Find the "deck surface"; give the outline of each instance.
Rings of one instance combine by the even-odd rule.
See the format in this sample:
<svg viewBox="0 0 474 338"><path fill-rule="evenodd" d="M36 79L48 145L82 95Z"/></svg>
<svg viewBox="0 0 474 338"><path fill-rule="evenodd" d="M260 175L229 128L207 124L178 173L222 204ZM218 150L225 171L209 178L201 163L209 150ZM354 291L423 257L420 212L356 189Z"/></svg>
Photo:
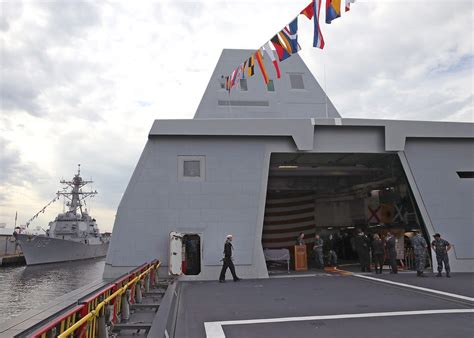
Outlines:
<svg viewBox="0 0 474 338"><path fill-rule="evenodd" d="M474 274L453 274L451 278L438 278L429 273L427 278L417 278L415 273L408 272L391 275L359 274L343 275L339 273L313 272L296 276L283 275L263 280L245 280L238 282L229 281L222 283L212 281L204 282L183 282L178 310L178 314L175 337L203 338L264 337L344 337L399 337L404 335L411 337L474 337ZM389 284L383 281L389 281L400 284ZM376 278L379 280L368 279L363 277Z"/></svg>

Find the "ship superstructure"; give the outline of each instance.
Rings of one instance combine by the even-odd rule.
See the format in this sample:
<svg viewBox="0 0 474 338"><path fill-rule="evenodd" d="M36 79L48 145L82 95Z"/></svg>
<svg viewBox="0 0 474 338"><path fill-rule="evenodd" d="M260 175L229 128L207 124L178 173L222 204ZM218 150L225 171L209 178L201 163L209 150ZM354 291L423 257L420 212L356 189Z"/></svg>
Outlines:
<svg viewBox="0 0 474 338"><path fill-rule="evenodd" d="M96 195L97 191L83 192L82 188L93 181L83 180L80 174L80 164L78 172L71 181L62 180L59 182L67 186L65 189L57 192L57 198L62 196L69 201L65 205L69 208L66 212L58 214L54 221L50 222L45 235L16 234L16 238L22 248L28 266L29 265L86 259L106 256L110 237L101 233L95 219L89 215L85 203L85 199Z"/></svg>
<svg viewBox="0 0 474 338"><path fill-rule="evenodd" d="M223 242L227 233L234 235L234 257L239 276L246 278L265 278L269 276L268 260L280 253L272 250L291 250L299 233L305 232L309 255L315 232L327 239L331 235L346 238L347 254L351 252L350 239L357 226L372 232L396 231L401 244L415 229L422 231L427 241L438 231L455 244L448 254L452 271L474 271L474 253L471 238L465 234L472 233L473 187L472 183L474 144L473 123L360 119L341 117L298 53L287 59L280 79L265 83L260 70L255 66L255 76L238 80L238 85L229 93L218 79L253 52L249 50L223 50L193 120L156 120L151 127L145 147L119 205L114 226L114 235L106 261L104 277L115 278L148 260L160 257L162 274L184 274L189 279L217 279L222 265ZM400 258L409 257L410 252L399 245ZM268 70L274 68L268 58L262 62Z"/></svg>

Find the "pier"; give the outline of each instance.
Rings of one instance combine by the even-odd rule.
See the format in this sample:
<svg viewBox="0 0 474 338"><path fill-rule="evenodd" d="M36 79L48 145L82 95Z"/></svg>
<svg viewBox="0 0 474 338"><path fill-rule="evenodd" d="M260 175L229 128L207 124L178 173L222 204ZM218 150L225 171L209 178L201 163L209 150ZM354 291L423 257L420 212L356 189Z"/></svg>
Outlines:
<svg viewBox="0 0 474 338"><path fill-rule="evenodd" d="M10 255L0 256L0 266L22 265L26 264L25 257L24 258L23 254L12 254L14 255Z"/></svg>
<svg viewBox="0 0 474 338"><path fill-rule="evenodd" d="M2 227L0 227L0 267L5 266L18 265L22 265L26 263L24 256L14 237L13 233L14 229L10 229Z"/></svg>

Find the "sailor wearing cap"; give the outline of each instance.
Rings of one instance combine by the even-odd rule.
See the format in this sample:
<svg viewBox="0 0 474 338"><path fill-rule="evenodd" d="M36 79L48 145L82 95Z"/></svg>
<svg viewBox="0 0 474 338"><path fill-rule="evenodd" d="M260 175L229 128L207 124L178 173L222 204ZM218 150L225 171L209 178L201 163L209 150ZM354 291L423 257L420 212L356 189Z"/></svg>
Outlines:
<svg viewBox="0 0 474 338"><path fill-rule="evenodd" d="M232 259L232 253L233 247L231 241L232 243L233 236L229 234L229 235L226 236L226 239L224 247L224 258L222 259L223 263L222 269L220 274L219 281L221 283L225 282L225 275L228 267L229 268L233 277L234 282L236 282L240 280L241 279L237 277Z"/></svg>
<svg viewBox="0 0 474 338"><path fill-rule="evenodd" d="M443 262L446 272L446 277L450 278L450 268L449 264L448 251L452 248L449 242L441 238L441 234L437 233L433 235L434 239L431 244L432 247L436 254L437 263L438 267L438 272L437 277L442 277Z"/></svg>

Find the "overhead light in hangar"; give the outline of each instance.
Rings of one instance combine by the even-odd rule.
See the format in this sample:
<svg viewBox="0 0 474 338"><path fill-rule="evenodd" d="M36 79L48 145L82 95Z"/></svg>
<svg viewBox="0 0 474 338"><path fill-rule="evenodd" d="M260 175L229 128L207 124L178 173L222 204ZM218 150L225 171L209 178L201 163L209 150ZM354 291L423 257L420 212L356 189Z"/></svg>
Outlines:
<svg viewBox="0 0 474 338"><path fill-rule="evenodd" d="M277 167L280 169L295 169L300 167L296 165L295 165L281 165Z"/></svg>

